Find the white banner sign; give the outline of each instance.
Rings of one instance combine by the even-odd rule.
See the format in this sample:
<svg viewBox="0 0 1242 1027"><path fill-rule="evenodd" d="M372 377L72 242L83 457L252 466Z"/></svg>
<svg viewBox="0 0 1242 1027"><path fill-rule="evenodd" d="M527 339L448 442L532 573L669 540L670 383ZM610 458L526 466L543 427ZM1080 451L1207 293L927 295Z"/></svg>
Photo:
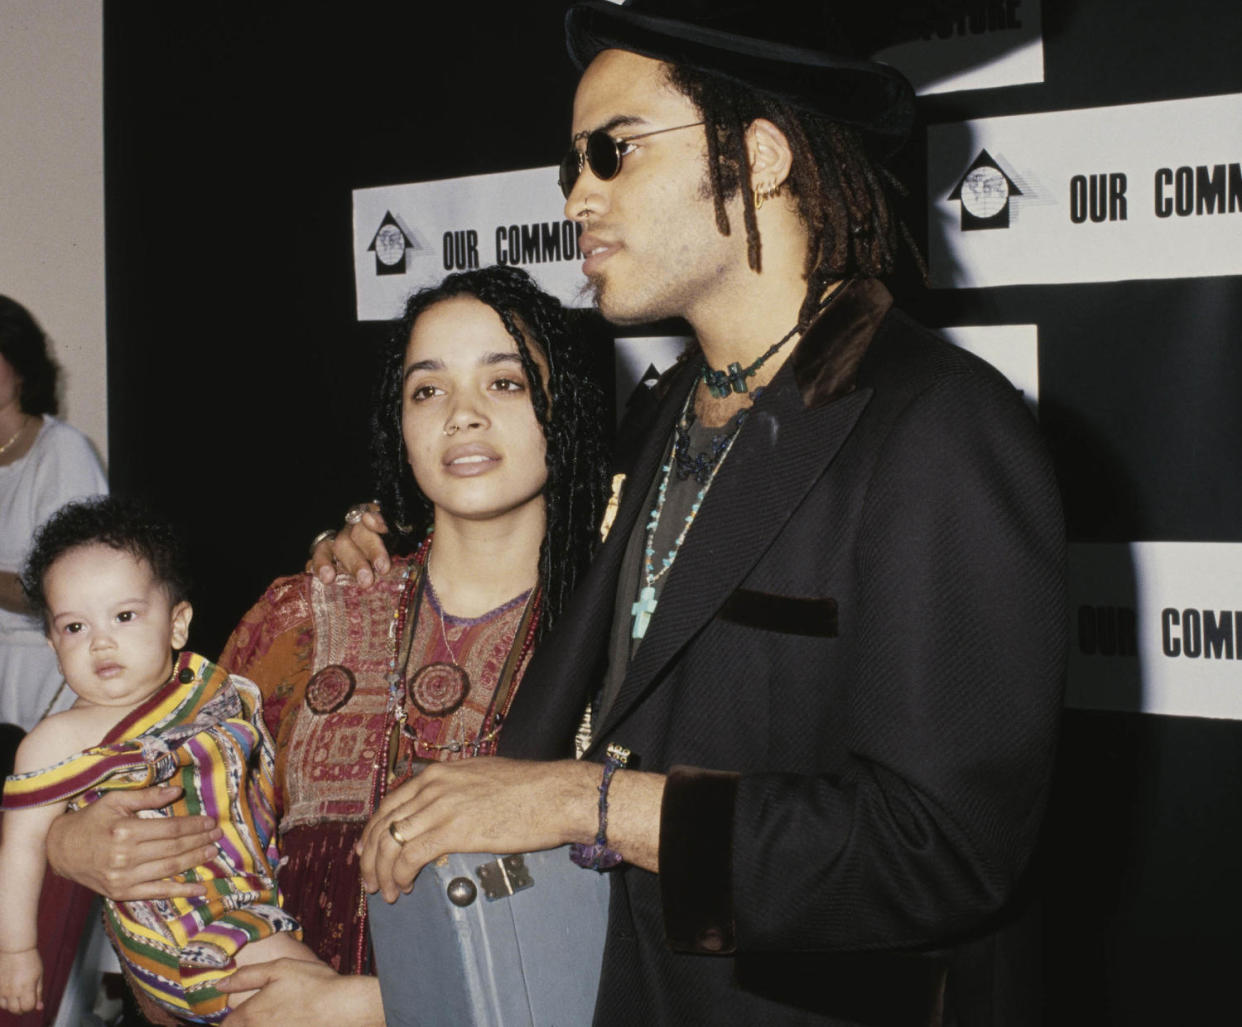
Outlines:
<svg viewBox="0 0 1242 1027"><path fill-rule="evenodd" d="M528 170L356 190L353 194L354 254L358 320L389 320L399 317L407 296L417 289L438 283L446 274L498 263L523 267L546 290L572 306L589 303L581 270L582 257L577 247L578 227L564 217L555 167Z"/></svg>
<svg viewBox="0 0 1242 1027"><path fill-rule="evenodd" d="M1067 704L1073 707L1242 720L1242 543L1138 542L1129 544L1077 544L1070 547L1069 601L1071 636Z"/></svg>
<svg viewBox="0 0 1242 1027"><path fill-rule="evenodd" d="M928 131L929 247L932 286L943 288L1235 275L1242 272L1242 93L1223 96L1007 117L931 126Z"/></svg>
<svg viewBox="0 0 1242 1027"><path fill-rule="evenodd" d="M921 95L1040 82L1044 80L1043 49L1039 0L997 0L979 7L972 13L929 21L925 39L899 45L877 53L876 57L902 71Z"/></svg>

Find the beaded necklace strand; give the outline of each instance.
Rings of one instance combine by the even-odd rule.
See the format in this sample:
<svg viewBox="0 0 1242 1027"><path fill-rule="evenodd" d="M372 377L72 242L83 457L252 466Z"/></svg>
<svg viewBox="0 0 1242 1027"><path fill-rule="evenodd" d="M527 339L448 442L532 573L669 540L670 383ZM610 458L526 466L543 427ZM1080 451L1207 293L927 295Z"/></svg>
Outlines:
<svg viewBox="0 0 1242 1027"><path fill-rule="evenodd" d="M658 604L654 586L671 567L711 485L730 451L746 419L749 408L741 409L735 416L732 426L712 440L713 453L710 457L705 454L689 455L689 428L694 423L693 403L695 390L691 389L675 428L675 442L669 460L661 467L662 475L655 504L646 528L642 573L643 585L638 598L631 606L633 621L631 639L642 639ZM658 570L654 569L654 541L666 498L668 484L675 468L680 481L693 474L700 487L696 497L677 537L664 557ZM759 398L760 389L753 398Z"/></svg>
<svg viewBox="0 0 1242 1027"><path fill-rule="evenodd" d="M761 367L787 342L798 332L800 326L796 324L792 329L745 369L737 362L730 363L725 370L712 369L704 362L701 372L701 377L709 392L715 398L726 398L732 393L743 394L748 391L747 378L754 376Z"/></svg>
<svg viewBox="0 0 1242 1027"><path fill-rule="evenodd" d="M732 443L733 439L741 428L751 408L743 408L736 413L732 424L722 433L713 435L710 445L710 452L690 453L691 440L688 432L697 419L692 406L685 409L675 425L675 440L673 450L677 480L682 482L692 474L700 485L706 485ZM765 389L759 388L752 394L752 402L757 402Z"/></svg>
<svg viewBox="0 0 1242 1027"><path fill-rule="evenodd" d="M739 361L732 362L723 370L712 369L705 362L701 370L701 377L710 394L715 398L726 398L732 393L743 394L748 392L747 379L754 376L762 366L786 344L804 325L798 323L746 368L742 368ZM830 294L822 299L809 321L814 319L829 303L838 291L834 289Z"/></svg>

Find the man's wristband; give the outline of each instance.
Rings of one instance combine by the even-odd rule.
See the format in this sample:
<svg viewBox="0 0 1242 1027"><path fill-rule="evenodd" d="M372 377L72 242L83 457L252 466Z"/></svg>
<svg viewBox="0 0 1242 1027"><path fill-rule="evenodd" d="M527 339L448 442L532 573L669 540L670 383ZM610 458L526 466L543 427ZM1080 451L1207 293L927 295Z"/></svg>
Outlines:
<svg viewBox="0 0 1242 1027"><path fill-rule="evenodd" d="M611 780L615 771L626 766L631 754L625 747L611 743L607 748L599 790L599 825L595 840L592 844L572 843L570 850L570 858L576 864L584 868L602 871L610 869L622 862L621 854L607 845L607 825L608 797Z"/></svg>

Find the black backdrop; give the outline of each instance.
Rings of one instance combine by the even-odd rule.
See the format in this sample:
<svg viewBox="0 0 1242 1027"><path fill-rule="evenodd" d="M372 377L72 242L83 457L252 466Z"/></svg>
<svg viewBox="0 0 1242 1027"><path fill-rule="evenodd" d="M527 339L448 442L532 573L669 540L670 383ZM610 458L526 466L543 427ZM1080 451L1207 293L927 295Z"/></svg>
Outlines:
<svg viewBox="0 0 1242 1027"><path fill-rule="evenodd" d="M110 465L114 490L146 497L182 524L191 540L197 579L193 645L211 655L269 579L300 567L308 538L368 491L365 451L367 396L375 345L388 328L354 319L350 190L359 187L551 165L564 145L574 78L560 42L561 3L406 5L295 3L184 5L106 1L105 6L105 109ZM1242 727L1233 721L1069 711L1043 863L1048 887L1049 1024L1194 1024L1238 1021L1236 967L1241 965ZM1199 412L1197 389L1242 391L1242 281L1238 277L928 292L908 273L896 286L902 303L928 324L1039 323L1041 417L1060 472L1073 541L1242 541L1242 415L1236 402ZM1191 0L1173 6L1148 0L1044 0L1045 83L929 98L921 105L926 123L1242 91L1242 8L1233 0ZM916 138L898 168L911 185L910 224L924 234L922 144ZM1186 375L1192 336L1199 368Z"/></svg>
<svg viewBox="0 0 1242 1027"><path fill-rule="evenodd" d="M352 188L551 164L562 144L576 76L558 48L562 8L506 6L482 18L474 5L280 3L197 5L105 3L105 137L110 473L115 491L146 496L187 526L197 573L193 643L211 654L271 578L300 568L310 537L369 492L365 439L374 349L389 329L355 321L351 231Z"/></svg>

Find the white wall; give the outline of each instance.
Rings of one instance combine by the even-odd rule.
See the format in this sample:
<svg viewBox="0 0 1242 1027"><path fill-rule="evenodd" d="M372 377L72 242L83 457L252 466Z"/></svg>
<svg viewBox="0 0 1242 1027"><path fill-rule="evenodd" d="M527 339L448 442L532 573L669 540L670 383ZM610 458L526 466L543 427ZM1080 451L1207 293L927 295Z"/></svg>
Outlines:
<svg viewBox="0 0 1242 1027"><path fill-rule="evenodd" d="M46 331L64 375L61 415L88 435L106 459L106 355L104 254L102 0L0 0L0 291L27 306Z"/></svg>

